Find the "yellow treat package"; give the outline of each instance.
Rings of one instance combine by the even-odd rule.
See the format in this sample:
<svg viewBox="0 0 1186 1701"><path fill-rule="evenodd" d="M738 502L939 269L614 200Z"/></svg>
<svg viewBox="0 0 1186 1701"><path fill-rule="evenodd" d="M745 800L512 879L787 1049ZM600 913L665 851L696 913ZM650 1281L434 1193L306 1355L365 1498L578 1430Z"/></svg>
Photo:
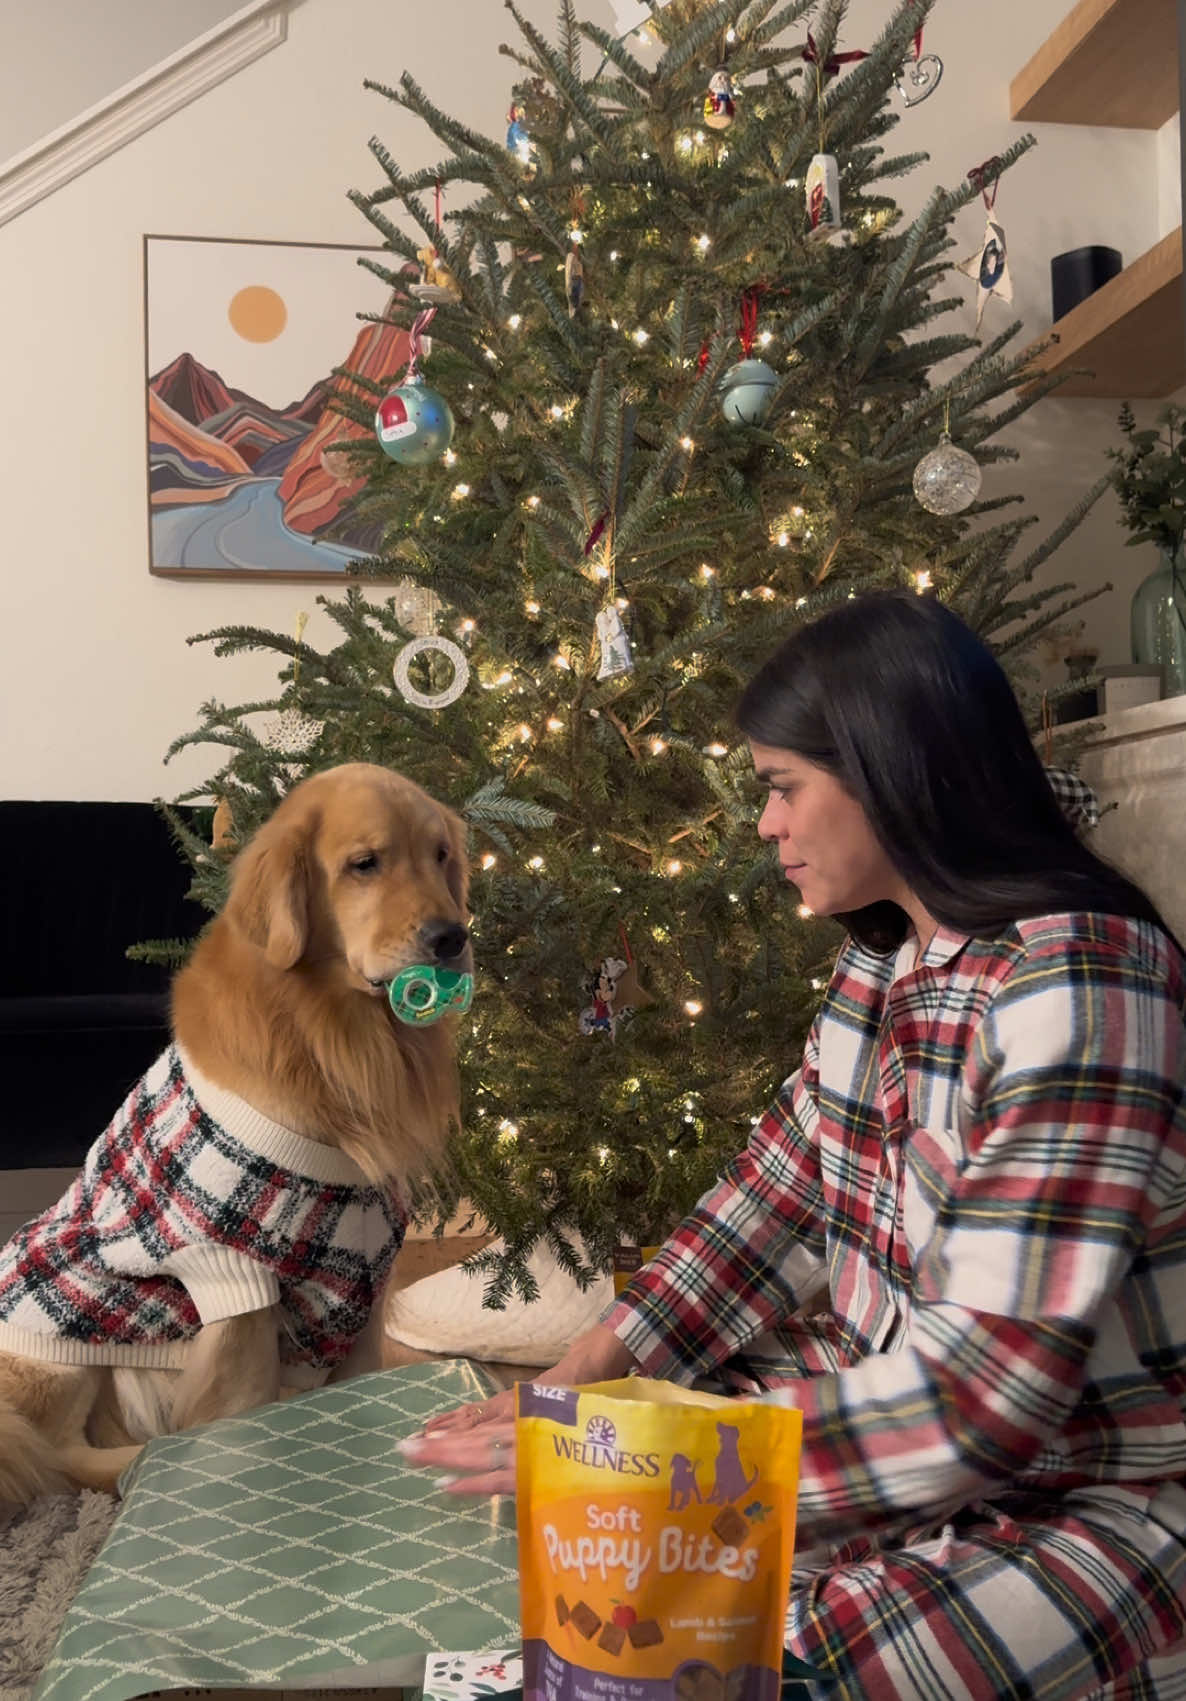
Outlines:
<svg viewBox="0 0 1186 1701"><path fill-rule="evenodd" d="M525 1701L778 1701L782 1664L783 1627L790 1584L801 1437L801 1413L781 1407L696 1393L669 1384L634 1378L572 1390L520 1383L517 1390L517 1509Z"/></svg>

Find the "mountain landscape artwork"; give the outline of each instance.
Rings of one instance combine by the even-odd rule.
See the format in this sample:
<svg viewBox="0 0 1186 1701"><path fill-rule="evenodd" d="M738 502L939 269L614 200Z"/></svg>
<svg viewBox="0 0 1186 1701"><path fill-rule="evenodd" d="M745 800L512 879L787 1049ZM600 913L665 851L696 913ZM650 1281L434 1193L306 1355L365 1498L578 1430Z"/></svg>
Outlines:
<svg viewBox="0 0 1186 1701"><path fill-rule="evenodd" d="M361 485L338 448L364 434L330 405L347 381L334 373L342 368L382 383L395 381L408 363L406 335L392 326L358 320L358 313L382 314L390 295L386 285L357 262L366 249L335 245L145 236L145 283L150 571L171 577L313 580L339 580L379 542L351 517L351 502Z"/></svg>

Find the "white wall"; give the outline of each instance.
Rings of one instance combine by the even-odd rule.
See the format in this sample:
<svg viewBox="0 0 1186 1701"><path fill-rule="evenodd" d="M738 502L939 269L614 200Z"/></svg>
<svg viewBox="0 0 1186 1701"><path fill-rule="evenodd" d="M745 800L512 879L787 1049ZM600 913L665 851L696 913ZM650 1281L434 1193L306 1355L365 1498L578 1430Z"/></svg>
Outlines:
<svg viewBox="0 0 1186 1701"><path fill-rule="evenodd" d="M10 159L180 49L237 10L244 0L38 0L34 6L22 0L0 0L3 52L0 56L0 161Z"/></svg>
<svg viewBox="0 0 1186 1701"><path fill-rule="evenodd" d="M931 153L930 178L948 185L1030 128L1039 143L1003 180L995 210L1007 234L1015 292L1013 311L1023 322L1026 339L1042 335L1051 324L1050 258L1088 243L1117 247L1127 263L1146 251L1179 220L1168 189L1171 124L1159 133L1045 124L1026 126L1009 120L1009 83L1070 8L1070 0L995 0L988 25L982 8L940 0L925 31L924 51L936 51L946 64L940 90L909 114L895 134L895 145L904 147L907 136ZM1117 401L1052 398L1042 401L1001 439L1020 452L1021 461L986 470L984 495L1019 491L1042 524L1030 534L1036 540L1060 521L1080 495L1109 467L1104 451L1116 440ZM1108 491L1076 535L1043 570L1039 583L1073 582L1085 591L1111 582L1115 589L1083 608L1084 641L1099 651L1101 662L1127 662L1131 591L1158 562L1155 549L1127 549L1115 497ZM848 31L858 43L887 13L882 0L853 0ZM984 223L978 202L958 219L959 258L977 249ZM925 167L904 183L900 200L913 211L929 187ZM992 300L986 310L984 330L989 335L1009 322L1009 308ZM1151 420L1162 404L1137 404L1138 417ZM1047 675L1051 684L1066 681L1066 670L1059 664Z"/></svg>
<svg viewBox="0 0 1186 1701"><path fill-rule="evenodd" d="M0 273L5 287L0 349L8 400L0 433L5 499L6 591L0 634L0 711L5 729L0 796L135 799L174 793L208 774L211 760L197 751L163 769L161 753L209 695L235 702L271 690L276 671L264 657L218 662L188 635L238 620L289 630L298 609L312 607L313 587L152 580L146 569L141 233L365 242L370 230L344 197L346 189L378 182L365 142L377 130L404 164L429 163L439 149L417 125L360 88L364 76L393 81L406 65L445 108L500 136L513 68L496 50L514 27L500 0L437 0L433 7L393 6L390 0L305 0L291 12L288 43L0 230ZM1159 236L1156 136L1045 127L1041 147L1002 187L999 209L1011 242L1019 311L1035 335L1049 322L1049 255L1085 242L1108 241L1133 258ZM990 28L976 8L945 0L926 37L947 63L942 89L906 116L892 145L929 147L934 164L901 187L906 205L915 206L935 178L951 183L1018 133L1007 115L1007 81L1063 14L1067 0L996 0ZM1047 402L1012 434L1025 460L1007 476L1053 524L1098 469L1113 431L1114 403ZM1092 584L1112 573L1124 588L1090 616L1110 659L1124 659L1128 600L1138 567L1110 513L1101 513L1057 565L1057 576ZM889 0L853 0L849 40L867 41ZM972 209L960 221L961 247L977 247L982 224ZM92 27L96 7L74 0L75 28ZM550 24L553 0L528 0L528 15ZM610 24L609 0L587 0L581 9ZM307 635L313 644L329 635L315 613Z"/></svg>

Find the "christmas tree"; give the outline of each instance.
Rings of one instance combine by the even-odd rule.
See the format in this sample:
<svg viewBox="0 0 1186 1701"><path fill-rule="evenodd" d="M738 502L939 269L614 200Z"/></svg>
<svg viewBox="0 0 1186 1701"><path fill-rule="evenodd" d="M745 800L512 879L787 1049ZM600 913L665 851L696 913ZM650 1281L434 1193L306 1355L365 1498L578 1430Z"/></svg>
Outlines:
<svg viewBox="0 0 1186 1701"><path fill-rule="evenodd" d="M969 330L970 290L952 269L952 221L1032 145L1023 137L977 180L936 189L909 223L888 189L925 156L889 151L930 5L903 0L864 56L838 52L843 0L668 0L639 34L617 40L561 1L555 41L546 39L506 0L517 27L508 137L487 138L436 107L410 72L378 93L422 118L444 150L436 166L409 173L374 139L381 186L352 196L387 251L369 264L393 291L378 329L409 334L414 371L341 373L339 456L361 484L348 519L375 539L374 577L401 583L318 598L341 638L322 651L294 636L238 626L203 635L220 655L265 648L282 660L278 696L266 703L204 705L201 725L175 742L222 746L224 762L200 795L221 798L230 824L219 852L177 823L201 899L221 905L230 853L304 773L350 759L393 765L461 812L472 827L477 996L461 1035L465 1119L432 1199L446 1213L464 1196L503 1239L487 1266L490 1302L532 1287L524 1260L541 1239L574 1275L607 1266L616 1244L660 1239L734 1152L795 1060L838 938L833 926L796 909L754 826L760 799L729 714L743 680L793 625L869 585L902 585L947 599L1017 668L1033 640L1078 603L1070 585L1036 592L1032 578L1099 492L1029 554L1017 549L1030 520L1002 499L977 504L978 465L1009 456L997 435L1044 391L1020 388L1015 324L982 342ZM405 649L427 626L457 651ZM1001 272L989 238L979 279L983 293ZM279 730L259 730L258 715L280 709Z"/></svg>

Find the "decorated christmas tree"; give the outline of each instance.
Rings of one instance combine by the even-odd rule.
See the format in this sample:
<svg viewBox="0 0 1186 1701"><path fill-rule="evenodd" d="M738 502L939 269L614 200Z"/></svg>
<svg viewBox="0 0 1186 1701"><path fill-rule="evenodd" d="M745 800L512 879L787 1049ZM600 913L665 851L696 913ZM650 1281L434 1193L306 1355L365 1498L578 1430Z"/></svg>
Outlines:
<svg viewBox="0 0 1186 1701"><path fill-rule="evenodd" d="M379 187L352 196L387 252L364 261L393 292L377 329L407 334L393 371L341 373L339 472L357 485L346 518L376 541L370 582L318 599L341 638L323 650L287 634L237 627L203 635L221 654L270 649L282 663L276 699L229 708L213 702L177 745L211 743L223 761L199 795L222 800L220 850L178 828L202 899L218 908L231 852L303 774L349 759L391 764L464 814L472 830L477 995L460 1034L465 1117L432 1200L444 1212L465 1197L502 1238L488 1265L491 1301L531 1285L524 1260L541 1239L574 1274L607 1265L618 1242L651 1243L667 1231L736 1149L795 1060L838 938L834 926L797 910L754 826L760 799L730 713L742 681L795 624L869 585L900 585L950 601L1016 670L1031 643L1080 601L1068 585L1037 592L1032 578L1098 493L1028 554L1018 547L1030 520L1003 499L977 503L981 465L1009 455L997 437L1044 389L1017 386L1024 355L994 295L1008 294L1007 251L992 210L996 181L1032 144L1026 136L971 180L935 188L913 222L900 214L889 185L924 163L909 145L909 110L936 82L921 40L930 5L903 0L866 53L841 51L842 0L657 0L644 29L617 40L561 1L555 39L546 39L506 0L515 24L507 137L488 138L436 107L410 71L377 93L420 117L443 149L438 164L409 173L374 139ZM972 286L953 267L953 220L983 197L990 215ZM979 341L976 299L1001 327ZM901 124L906 151L886 147Z"/></svg>

